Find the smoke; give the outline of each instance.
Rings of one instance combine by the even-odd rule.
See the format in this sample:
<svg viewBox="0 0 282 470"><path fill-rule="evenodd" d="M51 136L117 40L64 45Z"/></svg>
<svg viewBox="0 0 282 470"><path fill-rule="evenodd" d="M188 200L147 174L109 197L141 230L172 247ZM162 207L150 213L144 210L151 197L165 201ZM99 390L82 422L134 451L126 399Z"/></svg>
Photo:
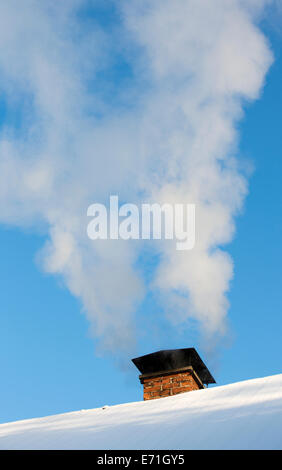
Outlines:
<svg viewBox="0 0 282 470"><path fill-rule="evenodd" d="M149 289L159 293L172 324L184 323L190 318L197 320L207 335L224 334L228 309L227 294L233 274L233 261L223 247L234 237L234 219L242 207L247 191L247 181L238 159L238 125L245 103L259 98L267 72L273 60L267 40L257 26L267 0L135 0L110 4L116 13L112 24L103 17L100 3L72 0L67 2L26 0L19 5L16 0L2 0L0 7L0 74L1 108L5 117L1 129L0 156L0 221L8 225L40 227L45 231L47 241L40 254L41 264L46 271L60 276L71 293L80 299L94 335L100 338L105 350L134 350L136 339L134 314L146 294L145 273L138 268L138 259L144 246L142 241L109 240L93 242L86 237L87 208L92 202L106 202L111 194L118 194L121 201L137 203L144 201L196 204L196 247L190 251L177 251L171 243L159 242L156 250L162 256ZM91 8L92 16L85 14Z"/></svg>

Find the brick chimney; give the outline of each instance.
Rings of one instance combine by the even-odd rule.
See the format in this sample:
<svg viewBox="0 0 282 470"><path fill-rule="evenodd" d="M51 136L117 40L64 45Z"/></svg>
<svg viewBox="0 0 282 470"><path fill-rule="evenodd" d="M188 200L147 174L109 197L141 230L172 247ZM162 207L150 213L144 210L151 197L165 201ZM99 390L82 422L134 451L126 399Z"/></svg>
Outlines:
<svg viewBox="0 0 282 470"><path fill-rule="evenodd" d="M205 384L216 383L214 379L209 371L194 348L185 348L187 349L167 350L159 351L133 359L132 361L142 374L138 377L143 385L143 396L144 400L148 400L175 395L181 393L205 388Z"/></svg>

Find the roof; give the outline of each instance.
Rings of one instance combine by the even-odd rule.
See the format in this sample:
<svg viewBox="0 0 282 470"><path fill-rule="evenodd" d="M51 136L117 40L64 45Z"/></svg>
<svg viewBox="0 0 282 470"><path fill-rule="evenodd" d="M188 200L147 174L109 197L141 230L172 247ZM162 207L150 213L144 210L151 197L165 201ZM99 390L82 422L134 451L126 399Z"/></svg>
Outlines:
<svg viewBox="0 0 282 470"><path fill-rule="evenodd" d="M131 360L139 370L142 375L159 372L166 373L171 371L188 367L192 367L202 382L202 383L207 384L216 383L215 380L202 360L197 352L194 348L186 348L182 349L178 349L162 350L133 359Z"/></svg>
<svg viewBox="0 0 282 470"><path fill-rule="evenodd" d="M74 412L58 415L4 424L0 424L0 449L140 449L282 449L282 374L273 376L179 394L171 397Z"/></svg>

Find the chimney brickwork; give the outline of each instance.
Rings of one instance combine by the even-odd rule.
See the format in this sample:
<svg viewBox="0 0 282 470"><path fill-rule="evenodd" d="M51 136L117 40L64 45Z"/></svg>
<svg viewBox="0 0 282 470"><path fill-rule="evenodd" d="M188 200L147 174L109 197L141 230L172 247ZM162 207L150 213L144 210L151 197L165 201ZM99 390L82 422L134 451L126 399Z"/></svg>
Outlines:
<svg viewBox="0 0 282 470"><path fill-rule="evenodd" d="M197 390L204 388L203 384L201 383L200 379L196 378L195 373L191 370L187 371L170 373L169 375L163 375L155 377L143 378L140 379L143 384L143 396L144 400L148 400L170 396L190 391Z"/></svg>
<svg viewBox="0 0 282 470"><path fill-rule="evenodd" d="M163 350L132 359L132 361L142 374L138 376L143 387L143 396L144 400L149 400L176 395L184 392L188 392L205 388L205 384L215 383L214 379L194 348L186 348L174 350Z"/></svg>

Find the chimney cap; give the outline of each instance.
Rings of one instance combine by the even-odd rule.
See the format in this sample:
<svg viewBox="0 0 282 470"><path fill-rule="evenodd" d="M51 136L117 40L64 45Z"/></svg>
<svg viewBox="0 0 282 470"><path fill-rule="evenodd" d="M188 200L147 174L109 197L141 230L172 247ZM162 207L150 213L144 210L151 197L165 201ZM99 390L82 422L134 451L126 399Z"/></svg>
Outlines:
<svg viewBox="0 0 282 470"><path fill-rule="evenodd" d="M168 372L171 370L181 369L187 367L192 367L204 384L216 383L213 377L195 349L196 348L185 348L183 349L178 349L162 350L136 358L132 359L132 361L142 374L154 374L160 372Z"/></svg>

